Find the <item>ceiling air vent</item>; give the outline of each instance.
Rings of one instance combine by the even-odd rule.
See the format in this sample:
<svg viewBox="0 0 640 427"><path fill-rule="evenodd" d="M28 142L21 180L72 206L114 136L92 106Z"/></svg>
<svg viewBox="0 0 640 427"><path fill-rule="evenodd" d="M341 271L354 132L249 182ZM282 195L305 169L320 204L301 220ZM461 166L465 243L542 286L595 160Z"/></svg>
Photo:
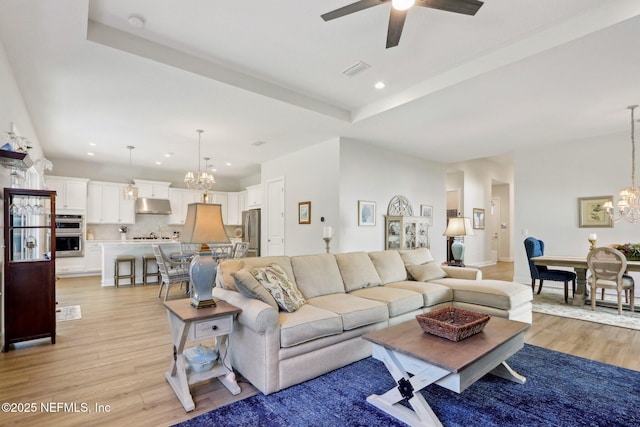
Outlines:
<svg viewBox="0 0 640 427"><path fill-rule="evenodd" d="M345 76L352 77L357 74L364 71L369 68L371 66L361 61L360 61L348 68L342 72Z"/></svg>

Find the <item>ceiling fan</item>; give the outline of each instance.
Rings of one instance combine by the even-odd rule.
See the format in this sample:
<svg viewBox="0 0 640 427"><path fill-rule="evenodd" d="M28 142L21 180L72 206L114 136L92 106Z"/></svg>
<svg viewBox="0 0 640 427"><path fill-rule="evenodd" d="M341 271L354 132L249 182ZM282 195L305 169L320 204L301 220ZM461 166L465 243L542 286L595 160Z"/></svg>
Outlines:
<svg viewBox="0 0 640 427"><path fill-rule="evenodd" d="M328 21L366 9L378 5L391 2L392 6L390 14L387 37L386 48L394 47L398 45L400 40L407 12L415 3L417 6L438 9L445 11L470 15L475 15L479 8L483 5L483 1L473 0L361 0L354 3L324 14L321 16L324 21Z"/></svg>

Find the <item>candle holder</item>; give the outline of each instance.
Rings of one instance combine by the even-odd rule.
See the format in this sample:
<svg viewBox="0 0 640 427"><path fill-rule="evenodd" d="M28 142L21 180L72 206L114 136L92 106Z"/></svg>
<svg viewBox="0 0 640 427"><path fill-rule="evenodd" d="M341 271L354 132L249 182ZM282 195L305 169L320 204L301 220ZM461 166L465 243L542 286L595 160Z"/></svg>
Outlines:
<svg viewBox="0 0 640 427"><path fill-rule="evenodd" d="M326 248L326 253L330 253L330 247L331 237L323 237L324 242L325 240Z"/></svg>
<svg viewBox="0 0 640 427"><path fill-rule="evenodd" d="M590 245L590 250L592 250L596 249L596 244L597 240L598 239L590 238L587 240L589 241L591 246Z"/></svg>

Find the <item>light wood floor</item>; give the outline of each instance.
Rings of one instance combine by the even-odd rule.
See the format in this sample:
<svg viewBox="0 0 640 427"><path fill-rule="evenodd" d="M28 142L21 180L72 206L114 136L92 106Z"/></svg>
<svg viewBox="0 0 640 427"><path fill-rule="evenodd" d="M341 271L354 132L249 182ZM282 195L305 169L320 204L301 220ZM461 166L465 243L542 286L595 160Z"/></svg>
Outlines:
<svg viewBox="0 0 640 427"><path fill-rule="evenodd" d="M0 413L0 425L41 426L103 425L107 426L164 426L174 424L233 401L257 393L250 384L241 381L242 395L232 397L217 380L196 389L196 410L190 413L184 411L164 377L172 356L172 347L165 309L158 298L156 285L114 288L102 288L97 277L58 280L57 299L60 306L81 305L82 320L58 322L57 344L51 345L48 339L24 343L7 353L0 353L0 402L37 405L36 413ZM528 343L640 371L640 332L534 313L534 323L525 336ZM510 263L483 268L485 278L511 279L513 273ZM77 405L77 413L61 407L57 413L44 413L39 402L57 402ZM96 411L95 405L109 405L109 411L101 413ZM176 289L171 292L174 298L184 297L182 291ZM83 413L83 402L91 412Z"/></svg>

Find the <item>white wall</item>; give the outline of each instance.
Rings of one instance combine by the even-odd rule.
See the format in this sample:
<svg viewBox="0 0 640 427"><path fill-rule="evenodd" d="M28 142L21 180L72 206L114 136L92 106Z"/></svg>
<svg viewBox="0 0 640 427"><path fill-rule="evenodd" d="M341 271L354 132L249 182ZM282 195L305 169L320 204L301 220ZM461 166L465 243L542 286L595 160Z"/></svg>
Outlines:
<svg viewBox="0 0 640 427"><path fill-rule="evenodd" d="M485 209L485 228L474 230L475 235L465 238L466 249L464 261L466 265L483 266L493 263L491 255L491 241L493 237L486 224L489 219L493 185L497 181L501 182L513 187L513 174L512 169L485 159L479 159L449 165L450 169L461 170L463 179L462 196L463 201L461 206L462 216L472 218L474 208ZM447 190L454 190L459 189L459 174L449 173L448 185L456 184L456 187L447 188ZM510 200L506 200L506 205L502 206L502 214L512 218L513 211L510 207ZM510 234L512 220L504 221L508 226L500 231L504 234Z"/></svg>
<svg viewBox="0 0 640 427"><path fill-rule="evenodd" d="M30 141L33 148L29 151L29 155L33 161L39 159L43 154L39 141L23 99L15 79L2 43L0 42L0 132L1 138L3 141L7 131L12 130L12 126L15 126L15 132L20 136L26 137ZM11 186L8 176L9 172L7 169L0 167L0 184L2 188Z"/></svg>
<svg viewBox="0 0 640 427"><path fill-rule="evenodd" d="M629 133L618 134L520 151L515 156L515 233L514 241L516 257L514 279L522 283L531 283L523 241L529 235L545 241L545 253L549 255L565 255L586 256L589 246L587 238L590 233L598 233L598 245L606 245L614 243L640 242L640 224L631 224L623 220L614 224L614 228L578 228L578 197L616 196L619 189L631 185L631 148ZM640 284L640 276L636 274L634 279Z"/></svg>
<svg viewBox="0 0 640 427"><path fill-rule="evenodd" d="M283 176L285 180L285 255L292 255L325 253L325 243L323 238L323 226L332 226L334 230L334 237L331 243L332 253L338 248L340 239L337 233L340 208L339 201L339 190L340 140L336 138L264 163L262 165L262 184L266 183L270 179ZM298 202L311 201L311 224L298 224ZM266 201L263 199L263 225L266 223ZM266 227L263 226L263 237L262 242L266 242ZM320 222L320 217L325 217L325 223Z"/></svg>
<svg viewBox="0 0 640 427"><path fill-rule="evenodd" d="M400 195L405 196L412 204L414 215L419 215L420 204L433 206L434 222L430 230L431 250L435 259L439 261L446 261L446 241L442 234L445 228L446 201L445 188L445 174L444 165L380 149L353 140L343 139L340 148L340 241L339 252L363 251L374 251L383 250L385 245L385 217L389 202L393 196ZM358 200L376 201L376 226L358 226L358 217L357 212Z"/></svg>

